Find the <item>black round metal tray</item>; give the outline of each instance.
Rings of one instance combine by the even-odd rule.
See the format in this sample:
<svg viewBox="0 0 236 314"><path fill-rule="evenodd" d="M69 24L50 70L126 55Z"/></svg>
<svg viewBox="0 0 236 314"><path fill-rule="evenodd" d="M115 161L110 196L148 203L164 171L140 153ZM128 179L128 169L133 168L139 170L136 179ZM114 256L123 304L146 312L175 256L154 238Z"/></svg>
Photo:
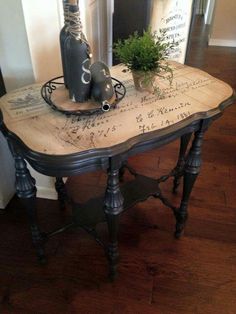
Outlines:
<svg viewBox="0 0 236 314"><path fill-rule="evenodd" d="M52 79L48 81L42 86L41 91L41 96L50 107L55 110L68 115L89 115L100 112L104 112L100 103L91 100L85 103L76 103L69 100L68 91L65 87L64 82L64 77L60 76ZM126 93L126 89L124 85L118 80L112 77L112 81L115 94L115 100L110 104L110 108L115 108L119 102L123 99ZM61 105L56 99L63 98L63 96L66 103L66 106L63 105L63 101L61 101ZM57 94L62 95L59 98Z"/></svg>

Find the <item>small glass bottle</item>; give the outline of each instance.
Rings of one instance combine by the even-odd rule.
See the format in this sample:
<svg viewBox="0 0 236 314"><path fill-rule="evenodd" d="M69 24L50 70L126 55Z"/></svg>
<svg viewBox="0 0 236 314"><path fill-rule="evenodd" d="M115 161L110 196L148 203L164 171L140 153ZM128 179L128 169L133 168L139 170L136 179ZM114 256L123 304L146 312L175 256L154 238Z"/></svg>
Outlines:
<svg viewBox="0 0 236 314"><path fill-rule="evenodd" d="M109 69L106 64L100 61L93 63L91 66L92 86L91 91L91 95L94 100L101 103L101 107L103 111L109 111L110 109L111 104L115 101L115 94Z"/></svg>
<svg viewBox="0 0 236 314"><path fill-rule="evenodd" d="M82 24L80 18L80 14L78 0L69 0L69 14L68 12L69 20L68 35L66 38L64 46L65 60L66 69L68 81L69 96L72 101L77 102L83 102L87 101L90 97L91 81L91 74L90 70L91 62L91 54L90 47L84 34L82 30Z"/></svg>

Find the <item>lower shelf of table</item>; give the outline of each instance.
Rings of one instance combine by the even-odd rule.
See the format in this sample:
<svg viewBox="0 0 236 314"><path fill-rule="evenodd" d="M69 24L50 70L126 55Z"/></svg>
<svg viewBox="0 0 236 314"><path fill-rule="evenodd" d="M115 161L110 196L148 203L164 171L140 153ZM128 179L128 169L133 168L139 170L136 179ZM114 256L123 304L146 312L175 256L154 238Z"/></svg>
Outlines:
<svg viewBox="0 0 236 314"><path fill-rule="evenodd" d="M124 198L123 212L124 211L140 202L144 201L150 197L150 196L159 197L162 199L162 195L159 186L158 180L141 175L136 175L133 180L124 183L120 185L121 192ZM73 204L73 215L74 223L78 226L90 226L94 227L97 224L106 220L104 210L104 195L90 200L83 204Z"/></svg>

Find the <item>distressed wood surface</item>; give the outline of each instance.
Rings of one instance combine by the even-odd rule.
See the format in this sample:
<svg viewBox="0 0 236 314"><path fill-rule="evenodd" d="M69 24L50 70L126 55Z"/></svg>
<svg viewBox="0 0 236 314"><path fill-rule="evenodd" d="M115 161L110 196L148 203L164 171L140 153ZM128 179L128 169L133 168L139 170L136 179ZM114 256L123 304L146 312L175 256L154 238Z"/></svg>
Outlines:
<svg viewBox="0 0 236 314"><path fill-rule="evenodd" d="M95 114L89 116L67 116L53 110L45 103L40 94L41 84L28 86L10 93L0 99L0 107L3 111L4 121L8 129L17 135L30 149L42 153L57 155L62 155L94 149L110 147L123 143L141 134L168 128L172 131L171 127L182 121L191 121L199 119L199 115L204 118L217 114L214 110L218 108L220 104L232 96L233 92L231 87L225 83L200 70L172 62L171 64L174 74L174 78L171 86L167 79L158 79L157 83L160 89L160 95L144 92L139 92L134 89L131 73L125 72L123 65L116 66L111 69L111 75L123 82L127 90L125 98L119 103L117 108L107 113ZM60 87L53 94L53 100L60 106L75 108L82 104L72 102L68 99L67 92L64 87Z"/></svg>

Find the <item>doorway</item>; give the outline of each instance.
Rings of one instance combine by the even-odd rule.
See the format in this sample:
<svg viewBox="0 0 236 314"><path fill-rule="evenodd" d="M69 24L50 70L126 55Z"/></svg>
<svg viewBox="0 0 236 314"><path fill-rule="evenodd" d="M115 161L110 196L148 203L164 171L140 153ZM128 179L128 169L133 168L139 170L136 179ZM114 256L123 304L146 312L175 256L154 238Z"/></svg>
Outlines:
<svg viewBox="0 0 236 314"><path fill-rule="evenodd" d="M189 34L188 45L185 62L188 65L202 67L204 60L204 54L205 50L208 46L209 37L211 26L213 15L215 4L215 0L195 0L193 6L191 25Z"/></svg>

